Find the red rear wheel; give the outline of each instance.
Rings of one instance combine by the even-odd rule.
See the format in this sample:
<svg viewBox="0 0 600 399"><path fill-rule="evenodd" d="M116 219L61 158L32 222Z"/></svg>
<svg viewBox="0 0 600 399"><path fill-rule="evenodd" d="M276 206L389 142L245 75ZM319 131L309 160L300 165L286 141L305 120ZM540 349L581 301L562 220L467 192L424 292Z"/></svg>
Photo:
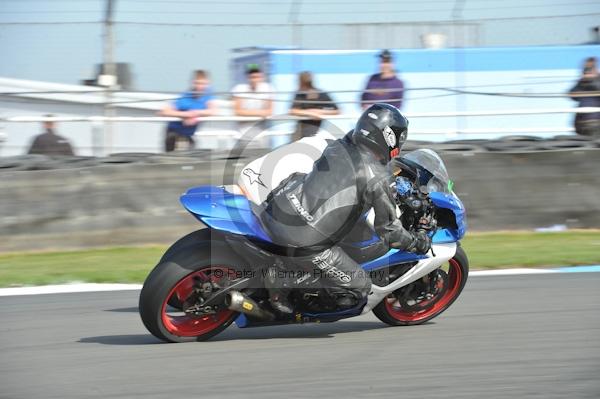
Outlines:
<svg viewBox="0 0 600 399"><path fill-rule="evenodd" d="M408 305L406 300L402 300L397 293L392 293L385 298L373 310L374 314L381 320L390 325L413 325L423 323L437 316L447 309L456 299L460 295L468 277L468 260L462 248L458 247L455 256L449 260L448 265L442 267L440 272L437 274L436 287L436 293L433 297L422 300L416 305Z"/></svg>
<svg viewBox="0 0 600 399"><path fill-rule="evenodd" d="M174 335L182 337L196 337L209 333L218 328L229 319L235 312L224 307L213 314L199 315L190 314L185 312L180 309L170 307L169 303L176 299L179 303L184 304L194 293L194 289L205 283L222 287L228 286L228 278L233 271L227 267L209 266L189 274L180 280L171 290L163 302L161 312L161 318L164 325L168 332Z"/></svg>
<svg viewBox="0 0 600 399"><path fill-rule="evenodd" d="M216 241L208 242L199 240L191 245L182 246L164 256L147 278L140 293L139 308L141 318L146 328L156 337L167 342L180 342L201 341L211 338L227 328L239 314L227 308L223 298L207 307L203 305L204 301L231 284L236 280L240 270L244 270L243 262L227 245Z"/></svg>

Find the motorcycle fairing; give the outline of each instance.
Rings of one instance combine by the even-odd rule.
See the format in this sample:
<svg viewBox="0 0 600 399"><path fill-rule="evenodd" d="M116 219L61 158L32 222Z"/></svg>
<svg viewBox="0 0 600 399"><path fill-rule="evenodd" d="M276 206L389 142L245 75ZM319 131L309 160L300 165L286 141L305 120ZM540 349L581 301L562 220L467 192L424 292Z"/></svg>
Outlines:
<svg viewBox="0 0 600 399"><path fill-rule="evenodd" d="M396 249L390 249L387 253L373 260L360 264L364 271L371 271L376 270L381 268L385 268L393 265L411 262L416 261L427 258L427 255L420 255L409 252L403 252Z"/></svg>
<svg viewBox="0 0 600 399"><path fill-rule="evenodd" d="M429 192L429 197L433 203L438 208L444 208L450 210L454 216L455 226L442 228L438 229L432 238L432 243L448 243L458 241L464 237L467 228L465 207L460 199L456 195L440 192Z"/></svg>
<svg viewBox="0 0 600 399"><path fill-rule="evenodd" d="M180 197L180 201L185 208L198 219L211 228L217 230L245 236L268 242L272 242L263 228L260 222L252 210L251 205L245 196L231 193L226 191L224 187L208 186L201 186L190 189Z"/></svg>

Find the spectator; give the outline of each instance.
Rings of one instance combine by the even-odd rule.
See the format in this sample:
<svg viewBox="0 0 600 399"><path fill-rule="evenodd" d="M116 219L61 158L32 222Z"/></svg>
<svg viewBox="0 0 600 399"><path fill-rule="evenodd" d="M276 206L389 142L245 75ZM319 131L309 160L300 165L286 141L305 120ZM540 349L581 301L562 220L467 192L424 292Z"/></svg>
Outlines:
<svg viewBox="0 0 600 399"><path fill-rule="evenodd" d="M67 139L55 133L55 121L45 121L43 124L45 132L35 137L29 149L28 154L39 154L55 156L55 155L72 156L74 155L71 145ZM51 118L54 116L49 114L44 117Z"/></svg>
<svg viewBox="0 0 600 399"><path fill-rule="evenodd" d="M236 116L256 117L267 118L273 114L273 87L268 83L264 81L264 75L260 68L257 64L249 64L246 71L247 82L236 85L232 90L234 112ZM251 128L254 124L253 122L238 122L238 130L243 134ZM266 123L261 123L262 127L266 127Z"/></svg>
<svg viewBox="0 0 600 399"><path fill-rule="evenodd" d="M400 110L402 105L404 87L403 83L396 75L394 68L392 53L388 50L383 50L378 56L380 59L380 72L371 76L361 97L361 105L364 110L374 103L379 102L391 104Z"/></svg>
<svg viewBox="0 0 600 399"><path fill-rule="evenodd" d="M594 56L586 59L581 77L575 86L571 89L569 93L572 99L578 102L579 107L600 107L600 78L597 67L597 60ZM577 113L574 121L575 133L586 136L595 136L600 137L600 112L592 113ZM585 92L593 92L589 96L585 96Z"/></svg>
<svg viewBox="0 0 600 399"><path fill-rule="evenodd" d="M196 70L194 74L193 87L190 91L186 92L172 104L168 105L158 113L162 116L179 117L182 121L170 122L168 123L165 141L165 152L175 151L177 141L184 141L192 149L194 145L194 141L193 137L199 124L197 118L215 115L217 110L212 93L209 86L210 83L208 73L202 70Z"/></svg>
<svg viewBox="0 0 600 399"><path fill-rule="evenodd" d="M315 135L318 131L322 121L322 117L328 115L336 115L340 113L338 108L329 95L329 94L314 87L313 82L312 74L307 71L299 73L299 89L295 96L289 115L308 117L314 118L309 120L299 120L293 138L294 141L307 137Z"/></svg>

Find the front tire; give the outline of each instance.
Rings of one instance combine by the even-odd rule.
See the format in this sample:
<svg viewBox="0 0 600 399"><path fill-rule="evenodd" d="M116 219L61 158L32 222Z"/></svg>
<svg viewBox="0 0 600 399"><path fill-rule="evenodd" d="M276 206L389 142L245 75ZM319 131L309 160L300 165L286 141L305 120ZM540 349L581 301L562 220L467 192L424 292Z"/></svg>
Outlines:
<svg viewBox="0 0 600 399"><path fill-rule="evenodd" d="M468 259L463 249L458 245L455 256L450 259L446 274L448 279L447 284L447 288L441 293L439 298L436 298L432 305L421 309L403 309L394 292L386 297L373 309L373 313L382 321L390 325L395 326L418 325L426 322L436 317L446 310L458 297L462 291L466 283L468 277L469 267Z"/></svg>
<svg viewBox="0 0 600 399"><path fill-rule="evenodd" d="M145 326L155 337L168 342L186 342L207 340L224 330L234 321L239 314L228 309L222 305L214 315L196 315L184 313L179 309L171 308L170 303L176 299L180 303L184 302L186 298L193 293L194 287L198 282L209 282L224 285L227 281L218 281L232 275L231 271L240 270L242 265L241 260L225 244L212 242L202 242L195 246L182 248L179 252L170 256L169 260L160 262L152 271L146 280L141 291L139 301L139 310L141 318Z"/></svg>

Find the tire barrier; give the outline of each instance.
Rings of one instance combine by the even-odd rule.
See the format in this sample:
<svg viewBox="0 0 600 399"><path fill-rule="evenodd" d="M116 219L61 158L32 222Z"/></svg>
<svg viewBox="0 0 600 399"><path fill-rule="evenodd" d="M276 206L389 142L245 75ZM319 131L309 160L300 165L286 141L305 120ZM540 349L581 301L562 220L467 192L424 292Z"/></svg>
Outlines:
<svg viewBox="0 0 600 399"><path fill-rule="evenodd" d="M555 142L551 142L543 143L545 144L539 148L542 150L547 150L568 149L575 149L592 148L596 148L595 142L581 141L557 141Z"/></svg>
<svg viewBox="0 0 600 399"><path fill-rule="evenodd" d="M436 143L425 147L430 148L440 153L462 153L462 154L466 153L479 152L484 151L484 147L476 145L470 144L460 144L456 143L450 144L445 143L443 144Z"/></svg>
<svg viewBox="0 0 600 399"><path fill-rule="evenodd" d="M570 228L600 228L600 176L597 171L600 160L600 149L583 147L575 149L557 149L549 151L515 152L505 151L474 153L469 156L449 154L443 155L451 178L455 181L455 191L465 204L467 211L469 227L473 230L498 230L531 229L556 225L564 225Z"/></svg>
<svg viewBox="0 0 600 399"><path fill-rule="evenodd" d="M263 155L270 150L262 148L250 149L243 150L243 156L236 155L234 151L195 150L161 154L153 153L115 153L103 158L70 156L66 157L52 157L41 155L25 155L0 158L0 171L17 171L63 169L98 166L110 164L164 164L235 159L254 159ZM466 139L441 142L434 142L410 140L406 142L403 151L410 151L420 148L427 147L441 153L507 152L530 152L565 149L600 148L600 138L593 138L575 135L558 136L550 139L542 139L538 137L522 135L524 136L508 136L504 138L495 140L475 139Z"/></svg>
<svg viewBox="0 0 600 399"><path fill-rule="evenodd" d="M55 248L73 248L171 242L188 232L198 228L199 223L179 205L179 196L189 187L206 184L228 184L241 172L239 168L265 151L257 149L250 152L247 159L232 159L227 152L196 151L178 155L152 154L119 154L106 158L69 157L60 159L38 156L0 158L0 251L12 251ZM517 141L499 140L493 143L474 142L431 144L432 149L441 150L456 191L467 207L468 222L471 230L494 230L531 229L560 224L572 228L600 228L600 176L597 171L600 160L600 148L592 148L599 141L587 140L569 140ZM515 145L520 143L529 148L545 147L541 150L525 151ZM412 142L422 147L430 145Z"/></svg>
<svg viewBox="0 0 600 399"><path fill-rule="evenodd" d="M521 135L511 135L513 136L509 136L502 138L503 143L504 142L529 142L542 141L543 139L539 137L535 136Z"/></svg>

